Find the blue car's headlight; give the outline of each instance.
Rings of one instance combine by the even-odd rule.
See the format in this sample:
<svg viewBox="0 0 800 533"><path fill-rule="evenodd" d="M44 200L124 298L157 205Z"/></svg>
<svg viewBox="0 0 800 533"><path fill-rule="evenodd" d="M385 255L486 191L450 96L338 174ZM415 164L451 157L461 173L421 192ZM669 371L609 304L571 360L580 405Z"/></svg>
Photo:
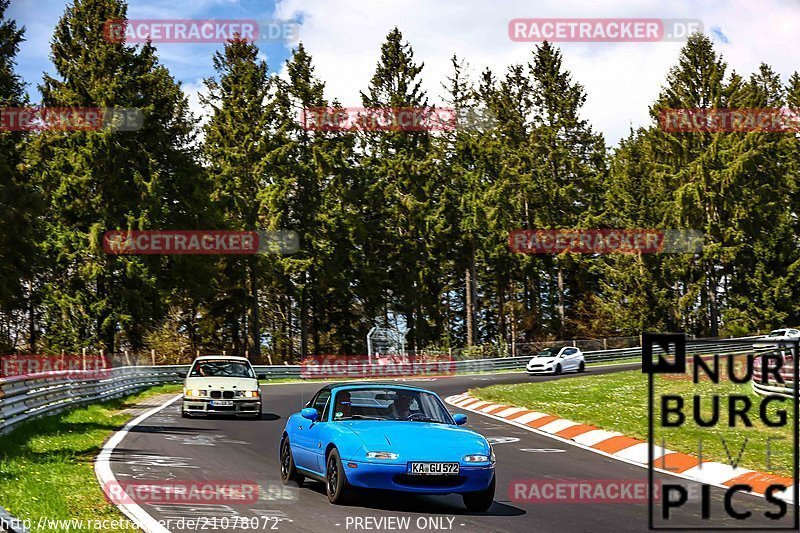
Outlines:
<svg viewBox="0 0 800 533"><path fill-rule="evenodd" d="M469 463L488 462L490 461L490 457L484 454L472 454L464 456L463 460Z"/></svg>
<svg viewBox="0 0 800 533"><path fill-rule="evenodd" d="M393 460L397 459L399 457L397 453L381 451L377 451L375 452L367 452L367 458L370 459Z"/></svg>

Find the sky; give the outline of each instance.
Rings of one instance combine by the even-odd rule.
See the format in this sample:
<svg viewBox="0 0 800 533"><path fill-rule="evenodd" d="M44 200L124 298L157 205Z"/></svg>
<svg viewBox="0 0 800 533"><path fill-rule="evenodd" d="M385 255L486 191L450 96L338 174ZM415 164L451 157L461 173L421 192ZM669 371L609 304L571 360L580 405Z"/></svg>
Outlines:
<svg viewBox="0 0 800 533"><path fill-rule="evenodd" d="M451 72L450 58L455 54L466 61L474 80L487 66L501 77L509 65L528 62L536 43L512 41L508 31L511 18L645 18L699 20L730 69L747 76L765 61L786 81L793 71L800 69L796 54L800 40L800 0L672 0L434 0L130 0L128 19L211 19L292 20L298 23L299 39L311 55L318 77L326 83L326 98L339 100L344 107L361 105L359 92L366 89L380 55L380 46L389 31L396 25L413 47L416 60L425 64L421 77L431 103L441 103L444 95L442 85ZM588 93L582 114L612 147L632 129L650 123L648 110L664 84L669 68L677 62L682 42L556 42L563 53L565 66ZM13 0L7 14L27 30L16 63L33 102L40 100L38 88L43 72L54 73L49 56L53 29L69 3L64 0ZM211 56L223 44L158 43L159 58L181 84L197 117L205 114L197 94L203 90L203 79L213 75ZM263 56L273 74L282 75L294 42L258 42Z"/></svg>

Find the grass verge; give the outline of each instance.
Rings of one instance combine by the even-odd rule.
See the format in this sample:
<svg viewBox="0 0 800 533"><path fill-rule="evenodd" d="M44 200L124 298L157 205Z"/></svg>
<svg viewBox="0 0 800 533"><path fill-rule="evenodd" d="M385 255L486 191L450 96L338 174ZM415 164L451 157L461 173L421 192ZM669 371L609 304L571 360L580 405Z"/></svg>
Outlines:
<svg viewBox="0 0 800 533"><path fill-rule="evenodd" d="M686 421L681 427L662 428L656 423L655 443L660 445L663 437L666 448L698 456L701 451L704 460L714 460L727 464L740 458L739 466L790 477L792 473L792 435L793 425L791 400L781 404L770 402L766 410L767 420L775 420L779 409L785 409L788 423L782 427L768 427L759 415L759 405L762 398L754 394L749 384L737 384L723 378L717 385L706 378L695 384L687 374L686 379L673 377L657 377L654 385L655 395L655 416L660 416L660 396L667 394L684 398ZM470 394L477 398L496 403L519 406L605 429L643 440L648 438L647 378L640 370L551 381L511 385L499 385L470 390ZM753 402L748 416L753 427L744 427L738 419L736 427L729 427L727 397L732 394L746 396ZM694 396L699 397L700 413L704 420L709 420L713 410L712 399L715 395L720 397L719 424L712 427L699 427L692 415Z"/></svg>
<svg viewBox="0 0 800 533"><path fill-rule="evenodd" d="M131 418L129 414L121 413L144 399L159 394L181 392L181 385L163 385L123 398L79 408L23 423L9 434L0 437L0 504L19 520L31 519L35 525L40 518L53 519L113 520L125 518L113 505L107 502L94 474L93 463L105 440ZM46 528L35 531L51 531Z"/></svg>

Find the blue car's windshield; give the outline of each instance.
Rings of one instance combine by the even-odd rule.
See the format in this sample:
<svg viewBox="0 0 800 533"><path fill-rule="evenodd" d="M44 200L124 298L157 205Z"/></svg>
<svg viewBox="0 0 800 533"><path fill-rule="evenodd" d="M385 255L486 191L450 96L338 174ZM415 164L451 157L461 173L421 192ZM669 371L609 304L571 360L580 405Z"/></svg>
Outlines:
<svg viewBox="0 0 800 533"><path fill-rule="evenodd" d="M423 391L406 389L376 388L364 388L339 390L336 394L334 401L334 414L333 419L337 421L348 420L382 420L430 422L448 424L453 424L452 417L436 395Z"/></svg>

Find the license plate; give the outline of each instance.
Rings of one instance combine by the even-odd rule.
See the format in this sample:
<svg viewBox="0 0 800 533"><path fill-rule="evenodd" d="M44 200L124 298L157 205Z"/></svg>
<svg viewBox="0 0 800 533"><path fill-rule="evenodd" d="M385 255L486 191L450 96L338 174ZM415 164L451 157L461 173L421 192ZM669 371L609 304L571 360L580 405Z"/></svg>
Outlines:
<svg viewBox="0 0 800 533"><path fill-rule="evenodd" d="M425 462L413 462L409 464L409 473L413 475L459 475L459 463Z"/></svg>
<svg viewBox="0 0 800 533"><path fill-rule="evenodd" d="M213 407L229 407L234 405L232 400L212 400L209 404Z"/></svg>

